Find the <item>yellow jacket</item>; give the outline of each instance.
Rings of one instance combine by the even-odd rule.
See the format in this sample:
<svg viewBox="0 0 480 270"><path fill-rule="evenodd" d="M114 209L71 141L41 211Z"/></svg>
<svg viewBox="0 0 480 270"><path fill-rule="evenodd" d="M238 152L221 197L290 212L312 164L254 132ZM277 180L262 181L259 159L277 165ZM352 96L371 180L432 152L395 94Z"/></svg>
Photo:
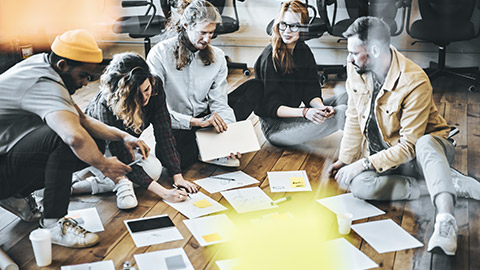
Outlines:
<svg viewBox="0 0 480 270"><path fill-rule="evenodd" d="M396 167L415 158L415 144L418 139L425 134L430 134L447 138L450 129L445 120L438 112L433 100L432 87L428 77L422 69L391 46L392 58L391 64L384 83L375 101L375 114L380 134L388 148L370 156L369 159L376 170L380 173ZM370 112L370 105L373 88L373 80L370 73L359 75L355 70L352 64L348 64L347 71L346 89L348 94L348 108L346 112L346 121L340 149L339 160L346 164L356 161L362 148L367 119Z"/></svg>

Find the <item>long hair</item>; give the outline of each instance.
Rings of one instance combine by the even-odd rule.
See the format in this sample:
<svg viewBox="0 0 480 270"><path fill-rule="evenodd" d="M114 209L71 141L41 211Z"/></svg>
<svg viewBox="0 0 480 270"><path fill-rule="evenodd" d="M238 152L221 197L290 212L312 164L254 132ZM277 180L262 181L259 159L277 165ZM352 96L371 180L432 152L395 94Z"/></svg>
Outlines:
<svg viewBox="0 0 480 270"><path fill-rule="evenodd" d="M135 53L127 52L115 55L103 74L100 79L100 88L106 97L107 102L116 117L123 121L124 125L138 134L141 134L144 123L142 106L144 102L142 94L140 90L140 85L148 78L152 84L152 77L147 64L141 56Z"/></svg>
<svg viewBox="0 0 480 270"><path fill-rule="evenodd" d="M281 8L280 12L276 18L272 27L272 37L271 41L272 45L272 57L274 68L283 75L293 73L295 67L293 57L291 52L287 49L287 45L282 40L278 27L279 24L283 18L285 13L289 11L300 17L300 22L304 25L308 24L309 19L308 14L307 6L303 3L297 0L293 0L284 3ZM300 39L303 39L303 34L304 33L300 32Z"/></svg>
<svg viewBox="0 0 480 270"><path fill-rule="evenodd" d="M177 9L180 14L180 17L171 16L171 20L169 24L169 28L177 33L178 42L174 50L174 55L176 59L176 69L180 70L189 65L193 59L194 53L188 49L189 40L186 31L186 27L193 27L198 24L206 22L218 24L222 22L221 16L216 8L212 4L205 0L195 0L191 2L188 0L179 1ZM209 44L205 49L199 51L198 55L205 66L207 66L214 62L213 50Z"/></svg>

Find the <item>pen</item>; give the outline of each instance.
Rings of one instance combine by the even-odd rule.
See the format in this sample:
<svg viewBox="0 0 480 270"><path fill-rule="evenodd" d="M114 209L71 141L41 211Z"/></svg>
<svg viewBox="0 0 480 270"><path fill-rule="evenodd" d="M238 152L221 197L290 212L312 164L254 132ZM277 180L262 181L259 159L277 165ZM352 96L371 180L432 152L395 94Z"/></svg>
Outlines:
<svg viewBox="0 0 480 270"><path fill-rule="evenodd" d="M291 196L289 196L273 201L269 204L273 205L271 206L275 205L279 204L279 203L291 200Z"/></svg>
<svg viewBox="0 0 480 270"><path fill-rule="evenodd" d="M220 179L222 180L235 181L235 179L231 178L224 177L218 176L210 176L210 178Z"/></svg>
<svg viewBox="0 0 480 270"><path fill-rule="evenodd" d="M136 160L135 160L129 164L127 165L130 166L131 166L138 163L144 159L140 158Z"/></svg>
<svg viewBox="0 0 480 270"><path fill-rule="evenodd" d="M180 187L175 184L172 184L173 187L177 189L182 189ZM188 198L191 198L188 192L187 193Z"/></svg>

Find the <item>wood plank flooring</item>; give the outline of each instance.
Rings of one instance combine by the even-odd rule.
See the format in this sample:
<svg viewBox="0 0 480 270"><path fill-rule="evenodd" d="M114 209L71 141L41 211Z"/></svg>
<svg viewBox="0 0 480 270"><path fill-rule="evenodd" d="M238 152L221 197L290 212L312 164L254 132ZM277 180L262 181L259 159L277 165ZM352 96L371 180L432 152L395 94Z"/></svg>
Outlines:
<svg viewBox="0 0 480 270"><path fill-rule="evenodd" d="M78 209L96 206L106 231L99 233L101 240L100 244L92 248L76 250L53 245L53 264L41 269L58 269L63 265L67 265L113 259L116 269L120 269L124 261L128 260L135 264L133 255L153 251L180 247L184 248L195 269L218 269L214 261L228 258L222 244L206 247L201 247L183 223L186 218L175 210L145 190L135 189L140 205L131 211L122 211L117 209L114 194L76 196L71 198L70 209ZM426 251L426 245L433 231L434 210L429 197L426 196L414 201L386 202L371 202L384 211L385 215L357 221L354 223L390 218L423 243L424 247L402 251L379 254L365 241L353 231L346 239L376 262L383 269L480 269L480 202L466 199L459 199L455 211L459 228L459 234L457 255L453 257L433 255ZM341 134L340 131L324 139L296 147L284 148L275 147L267 142L261 133L257 117L251 116L263 147L258 152L246 154L242 157L240 169L261 182L260 186L273 200L285 196L281 193L271 193L266 176L268 171L297 170L306 170L314 192L293 194L293 201L305 201L319 209L323 207L313 201L319 198L342 193L333 180L329 178L326 171L329 165L336 160ZM434 96L436 104L450 125L455 125L462 131L455 137L457 143L454 167L464 173L480 178L479 166L480 162L480 94L467 92L467 83L440 77L434 83ZM140 248L135 246L122 220L168 213L183 236L182 240ZM14 259L21 269L37 269L28 235L37 225L23 222L8 212L0 208L0 245ZM193 167L184 173L186 179L193 180L234 170L197 162ZM85 106L97 89L97 84L93 84L75 95L75 99L81 107ZM212 194L202 191L228 208L227 214L234 220L240 217L219 193ZM239 71L233 71L229 76L229 86L232 90L246 79ZM329 82L325 89L326 96L331 95L333 87L342 87L343 82ZM330 223L325 227L335 233L336 225L330 212L324 211ZM144 137L147 142L153 141L151 132ZM321 264L312 264L310 269L322 269ZM310 249L315 249L318 243L309 243ZM161 181L166 184L170 179L162 177ZM270 212L265 210L262 215Z"/></svg>

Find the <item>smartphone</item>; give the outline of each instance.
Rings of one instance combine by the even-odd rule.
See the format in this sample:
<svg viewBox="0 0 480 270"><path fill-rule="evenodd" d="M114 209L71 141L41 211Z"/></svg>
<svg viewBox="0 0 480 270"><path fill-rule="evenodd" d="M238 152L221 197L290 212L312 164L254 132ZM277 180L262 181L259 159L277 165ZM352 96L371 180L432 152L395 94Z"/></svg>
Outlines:
<svg viewBox="0 0 480 270"><path fill-rule="evenodd" d="M139 220L129 221L126 222L132 233L145 231L169 227L174 227L174 225L172 221L169 217L170 216L159 216L161 217L157 217Z"/></svg>

